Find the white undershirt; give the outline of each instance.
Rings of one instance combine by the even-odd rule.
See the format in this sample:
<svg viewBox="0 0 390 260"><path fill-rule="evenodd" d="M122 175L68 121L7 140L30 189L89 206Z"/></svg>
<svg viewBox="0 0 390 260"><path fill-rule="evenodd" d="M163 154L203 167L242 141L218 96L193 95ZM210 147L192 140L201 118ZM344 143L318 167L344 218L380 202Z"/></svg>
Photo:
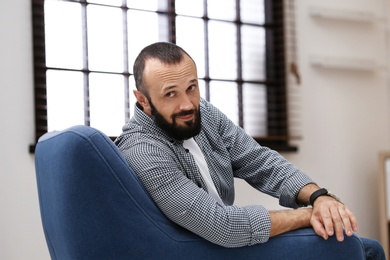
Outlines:
<svg viewBox="0 0 390 260"><path fill-rule="evenodd" d="M205 162L204 156L200 148L193 138L188 139L183 142L183 147L189 150L193 156L203 178L206 184L209 195L211 196L218 202L222 205L224 205L224 204L221 199L211 178L206 161Z"/></svg>

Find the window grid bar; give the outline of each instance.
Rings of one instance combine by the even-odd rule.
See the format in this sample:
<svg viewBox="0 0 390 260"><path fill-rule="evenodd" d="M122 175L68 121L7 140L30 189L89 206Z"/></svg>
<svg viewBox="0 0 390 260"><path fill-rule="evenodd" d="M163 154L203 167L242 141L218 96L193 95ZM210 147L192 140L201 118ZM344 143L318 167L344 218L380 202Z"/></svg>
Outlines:
<svg viewBox="0 0 390 260"><path fill-rule="evenodd" d="M128 49L128 21L127 17L128 13L128 9L122 8L123 30L123 59L124 71L126 74L123 73L124 79L124 105L125 115L124 122L127 122L130 118L130 96L129 75L129 63L128 58L129 54ZM122 7L123 7L127 6L127 2L128 1L124 0L122 2Z"/></svg>
<svg viewBox="0 0 390 260"><path fill-rule="evenodd" d="M90 73L89 69L88 52L88 36L87 31L88 33L87 11L87 7L88 3L84 0L80 2L81 6L82 18L81 16L82 28L82 46L83 50L82 52L83 58L82 56L83 64L83 77L84 99L84 124L88 126L90 126L90 113L89 90L89 77Z"/></svg>
<svg viewBox="0 0 390 260"><path fill-rule="evenodd" d="M205 88L206 94L205 92L205 97L207 101L210 101L210 73L209 54L209 39L208 20L209 22L208 15L208 5L207 1L209 0L204 0L203 3L204 17L203 15L204 25L204 32L205 60L205 79L204 77L205 84Z"/></svg>
<svg viewBox="0 0 390 260"><path fill-rule="evenodd" d="M244 118L243 103L243 81L244 83L242 76L242 49L241 28L241 21L240 8L240 4L241 0L236 0L236 17L237 21L236 25L237 41L237 76L238 80L237 84L238 104L238 115L239 123L238 121L240 127L244 128L244 121L243 116Z"/></svg>
<svg viewBox="0 0 390 260"><path fill-rule="evenodd" d="M168 0L168 32L169 42L176 44L176 15L175 4L175 0Z"/></svg>

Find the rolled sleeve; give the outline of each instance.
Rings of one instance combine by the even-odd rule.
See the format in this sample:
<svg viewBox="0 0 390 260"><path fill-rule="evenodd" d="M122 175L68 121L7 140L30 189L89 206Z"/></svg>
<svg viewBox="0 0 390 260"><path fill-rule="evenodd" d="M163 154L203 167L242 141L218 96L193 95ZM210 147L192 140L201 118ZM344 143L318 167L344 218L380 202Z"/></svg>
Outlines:
<svg viewBox="0 0 390 260"><path fill-rule="evenodd" d="M305 186L309 184L314 183L312 179L305 174L301 172L297 171L288 178L286 180L281 191L281 194L279 198L279 204L286 207L293 208L298 208L303 206L305 205L298 205L296 199L298 194L301 189Z"/></svg>
<svg viewBox="0 0 390 260"><path fill-rule="evenodd" d="M271 222L269 213L263 206L257 205L259 206L251 206L245 207L245 211L246 210L248 215L249 223L252 223L252 234L250 242L248 245L253 245L261 243L264 243L268 241L270 236Z"/></svg>

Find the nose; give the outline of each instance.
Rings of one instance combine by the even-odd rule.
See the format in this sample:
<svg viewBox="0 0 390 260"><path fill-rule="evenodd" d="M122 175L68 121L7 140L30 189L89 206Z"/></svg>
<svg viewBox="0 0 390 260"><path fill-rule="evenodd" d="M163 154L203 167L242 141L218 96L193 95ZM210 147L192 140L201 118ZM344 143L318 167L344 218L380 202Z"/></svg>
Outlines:
<svg viewBox="0 0 390 260"><path fill-rule="evenodd" d="M187 95L182 95L182 97L180 103L179 110L182 111L190 110L194 108L193 103L191 101L190 97Z"/></svg>

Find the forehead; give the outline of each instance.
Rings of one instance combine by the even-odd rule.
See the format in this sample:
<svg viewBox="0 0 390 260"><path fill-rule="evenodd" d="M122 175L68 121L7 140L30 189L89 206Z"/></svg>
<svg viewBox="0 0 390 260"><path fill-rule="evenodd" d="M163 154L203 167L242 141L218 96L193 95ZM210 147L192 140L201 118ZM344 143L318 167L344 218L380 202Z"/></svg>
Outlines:
<svg viewBox="0 0 390 260"><path fill-rule="evenodd" d="M183 58L180 62L172 64L167 64L163 63L157 59L151 58L153 59L148 59L145 63L144 75L145 79L148 83L152 83L151 81L167 82L171 81L175 81L190 77L197 78L196 66L192 59L185 54Z"/></svg>

